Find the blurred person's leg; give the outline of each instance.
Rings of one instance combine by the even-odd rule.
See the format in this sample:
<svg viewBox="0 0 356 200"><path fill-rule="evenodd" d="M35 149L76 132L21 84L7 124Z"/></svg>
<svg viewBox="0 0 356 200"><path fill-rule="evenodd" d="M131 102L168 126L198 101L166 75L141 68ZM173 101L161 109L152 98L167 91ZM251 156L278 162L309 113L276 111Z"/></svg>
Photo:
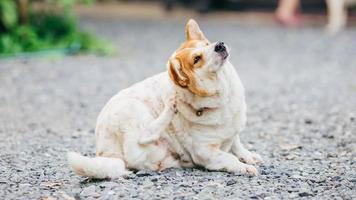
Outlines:
<svg viewBox="0 0 356 200"><path fill-rule="evenodd" d="M276 15L276 19L282 24L288 26L295 26L300 24L300 18L298 14L298 12L300 5L300 0L279 0L279 3L275 13Z"/></svg>
<svg viewBox="0 0 356 200"><path fill-rule="evenodd" d="M327 4L328 16L328 23L326 27L328 31L333 32L337 32L341 30L346 26L347 18L347 11L345 3L346 3L345 0L326 0Z"/></svg>

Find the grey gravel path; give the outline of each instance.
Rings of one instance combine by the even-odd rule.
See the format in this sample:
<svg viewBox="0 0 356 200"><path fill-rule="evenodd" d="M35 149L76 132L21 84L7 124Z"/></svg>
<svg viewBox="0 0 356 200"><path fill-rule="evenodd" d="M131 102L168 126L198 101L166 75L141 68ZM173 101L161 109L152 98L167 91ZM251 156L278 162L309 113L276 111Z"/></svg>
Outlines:
<svg viewBox="0 0 356 200"><path fill-rule="evenodd" d="M98 57L91 55L68 57L56 59L0 60L0 199L94 199L281 199L356 199L356 122L356 28L351 28L337 36L328 36L319 28L307 28L288 30L272 26L258 26L200 20L202 28L212 41L224 40L232 50L232 61L235 65L247 90L248 124L242 135L243 141L248 148L261 154L265 161L259 169L261 176L249 177L220 172L210 172L203 169L168 170L160 173L152 172L143 172L115 180L89 181L74 175L67 166L64 154L70 149L89 155L94 155L94 128L97 115L107 100L119 90L165 69L165 61L183 39L183 21L116 21L84 20L83 26L111 40L120 51L116 57Z"/></svg>

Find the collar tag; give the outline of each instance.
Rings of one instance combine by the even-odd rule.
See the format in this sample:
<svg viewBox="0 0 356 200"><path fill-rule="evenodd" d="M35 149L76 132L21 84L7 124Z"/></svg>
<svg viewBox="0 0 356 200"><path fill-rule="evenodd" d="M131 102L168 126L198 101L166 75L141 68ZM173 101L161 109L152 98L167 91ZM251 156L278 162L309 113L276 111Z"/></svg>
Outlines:
<svg viewBox="0 0 356 200"><path fill-rule="evenodd" d="M205 108L201 108L196 111L196 115L199 117L203 115L203 109Z"/></svg>

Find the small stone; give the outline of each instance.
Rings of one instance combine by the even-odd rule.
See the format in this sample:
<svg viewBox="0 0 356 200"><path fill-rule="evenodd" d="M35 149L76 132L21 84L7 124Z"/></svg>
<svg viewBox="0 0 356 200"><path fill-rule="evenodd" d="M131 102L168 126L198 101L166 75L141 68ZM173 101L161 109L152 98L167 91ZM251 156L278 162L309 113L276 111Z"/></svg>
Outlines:
<svg viewBox="0 0 356 200"><path fill-rule="evenodd" d="M336 154L332 153L328 153L327 156L327 158L336 158L338 156Z"/></svg>
<svg viewBox="0 0 356 200"><path fill-rule="evenodd" d="M56 200L56 198L49 196L48 197L44 197L40 199L42 200Z"/></svg>
<svg viewBox="0 0 356 200"><path fill-rule="evenodd" d="M30 184L25 183L23 184L19 184L19 188L22 190L29 190L27 189L31 188L32 185Z"/></svg>
<svg viewBox="0 0 356 200"><path fill-rule="evenodd" d="M138 177L152 176L155 174L153 172L149 171L140 171L136 173L137 178Z"/></svg>
<svg viewBox="0 0 356 200"><path fill-rule="evenodd" d="M90 186L85 188L84 188L81 193L82 196L92 196L96 195L96 187L93 185Z"/></svg>
<svg viewBox="0 0 356 200"><path fill-rule="evenodd" d="M135 179L136 178L136 174L133 173L123 176L124 179Z"/></svg>
<svg viewBox="0 0 356 200"><path fill-rule="evenodd" d="M292 175L291 178L296 179L304 180L305 178L305 177L298 175L294 174L296 175Z"/></svg>
<svg viewBox="0 0 356 200"><path fill-rule="evenodd" d="M341 177L339 176L335 176L330 179L333 181L337 181L341 180Z"/></svg>
<svg viewBox="0 0 356 200"><path fill-rule="evenodd" d="M62 199L67 200L75 200L75 198L69 195L64 191L60 191L59 194L61 195Z"/></svg>
<svg viewBox="0 0 356 200"><path fill-rule="evenodd" d="M231 180L227 181L226 185L229 186L236 184L238 182L234 179L229 179Z"/></svg>
<svg viewBox="0 0 356 200"><path fill-rule="evenodd" d="M60 182L42 182L41 185L42 186L50 188L56 188L62 186L62 183Z"/></svg>
<svg viewBox="0 0 356 200"><path fill-rule="evenodd" d="M304 120L305 124L312 124L314 122L310 119L306 119Z"/></svg>
<svg viewBox="0 0 356 200"><path fill-rule="evenodd" d="M300 196L298 197L303 197L312 196L314 195L308 192L301 192L297 194Z"/></svg>
<svg viewBox="0 0 356 200"><path fill-rule="evenodd" d="M118 183L110 181L108 182L104 182L99 185L101 188L113 188L118 187Z"/></svg>
<svg viewBox="0 0 356 200"><path fill-rule="evenodd" d="M175 173L177 177L181 177L182 175L182 173L178 171L175 172Z"/></svg>
<svg viewBox="0 0 356 200"><path fill-rule="evenodd" d="M295 144L281 143L279 143L279 147L283 150L288 150L301 149L302 147L301 145Z"/></svg>
<svg viewBox="0 0 356 200"><path fill-rule="evenodd" d="M334 139L334 135L324 134L321 136L324 138L330 139Z"/></svg>
<svg viewBox="0 0 356 200"><path fill-rule="evenodd" d="M297 157L294 155L288 155L287 157L286 155L286 160L293 160Z"/></svg>

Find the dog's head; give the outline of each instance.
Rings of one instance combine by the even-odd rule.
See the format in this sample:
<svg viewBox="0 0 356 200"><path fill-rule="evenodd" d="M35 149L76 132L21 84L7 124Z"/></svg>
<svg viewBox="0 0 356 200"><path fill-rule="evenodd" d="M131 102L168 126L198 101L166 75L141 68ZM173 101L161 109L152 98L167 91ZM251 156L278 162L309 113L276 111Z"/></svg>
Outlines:
<svg viewBox="0 0 356 200"><path fill-rule="evenodd" d="M210 43L194 20L190 19L187 23L185 28L186 40L172 56L168 62L168 69L171 80L177 85L188 90L197 95L203 97L211 96L215 94L209 87L217 81L217 73L223 66L229 56L228 49L223 42Z"/></svg>

